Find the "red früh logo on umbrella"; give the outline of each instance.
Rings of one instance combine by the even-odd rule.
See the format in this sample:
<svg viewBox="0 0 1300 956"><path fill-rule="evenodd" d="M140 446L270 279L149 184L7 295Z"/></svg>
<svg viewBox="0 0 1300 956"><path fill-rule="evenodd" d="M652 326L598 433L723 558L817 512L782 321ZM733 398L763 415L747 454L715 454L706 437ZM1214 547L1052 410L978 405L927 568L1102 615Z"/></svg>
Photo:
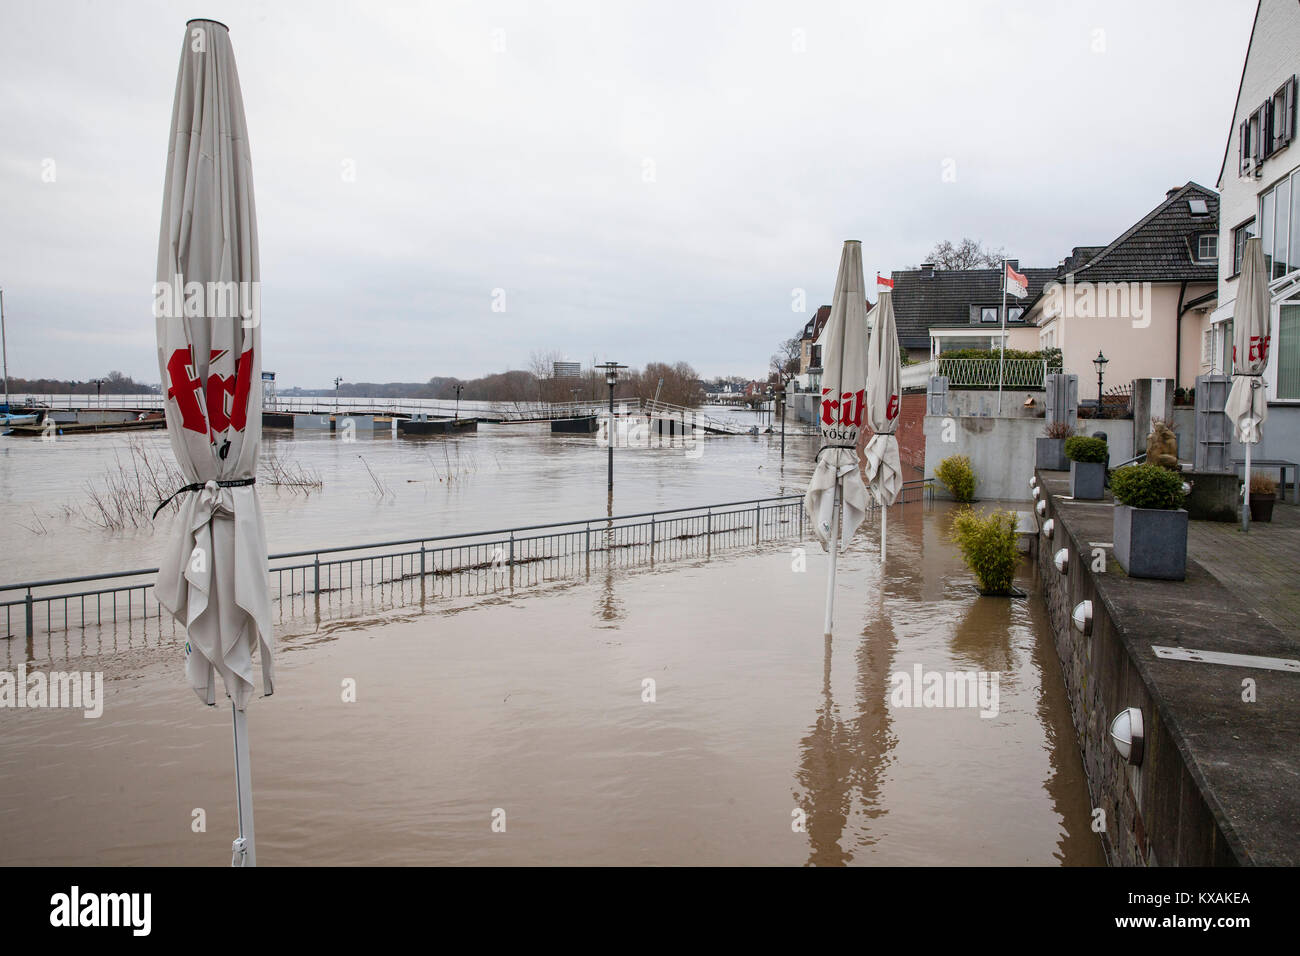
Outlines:
<svg viewBox="0 0 1300 956"><path fill-rule="evenodd" d="M202 384L195 374L191 347L174 350L167 364L169 382L166 398L175 399L185 429L209 436L210 441L215 444L217 436L231 428L242 433L247 425L247 411L252 382L253 351L249 349L240 354L235 376L209 375L205 389L206 413L198 395ZM227 350L211 350L210 363L215 363Z"/></svg>
<svg viewBox="0 0 1300 956"><path fill-rule="evenodd" d="M823 392L821 422L826 425L839 425L857 427L861 427L865 402L865 390L858 390L852 393L842 393L838 400L825 398L832 391L824 387Z"/></svg>

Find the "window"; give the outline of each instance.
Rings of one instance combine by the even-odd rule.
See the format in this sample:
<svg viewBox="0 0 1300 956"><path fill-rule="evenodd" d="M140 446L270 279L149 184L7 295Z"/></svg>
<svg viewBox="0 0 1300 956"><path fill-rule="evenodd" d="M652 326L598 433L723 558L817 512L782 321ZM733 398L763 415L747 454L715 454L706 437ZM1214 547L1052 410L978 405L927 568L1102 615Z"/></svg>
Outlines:
<svg viewBox="0 0 1300 956"><path fill-rule="evenodd" d="M1206 262L1217 261L1218 255L1218 239L1217 235L1211 234L1204 234L1198 237L1197 254L1197 260L1201 262Z"/></svg>
<svg viewBox="0 0 1300 956"><path fill-rule="evenodd" d="M1191 215L1200 217L1208 215L1208 205L1204 199L1195 198L1188 201L1189 210Z"/></svg>
<svg viewBox="0 0 1300 956"><path fill-rule="evenodd" d="M1266 273L1270 280L1277 279L1300 268L1300 168L1262 195L1260 203L1259 230L1265 261Z"/></svg>
<svg viewBox="0 0 1300 956"><path fill-rule="evenodd" d="M982 307L980 310L980 319L981 323L999 323L999 307Z"/></svg>
<svg viewBox="0 0 1300 956"><path fill-rule="evenodd" d="M1296 85L1296 77L1293 76L1282 85L1273 96L1268 104L1269 116L1269 130L1271 137L1266 155L1270 155L1287 146L1294 137Z"/></svg>
<svg viewBox="0 0 1300 956"><path fill-rule="evenodd" d="M1007 311L1007 321L1012 322L1021 321L1025 310L1020 307L1009 307Z"/></svg>
<svg viewBox="0 0 1300 956"><path fill-rule="evenodd" d="M1257 221L1253 218L1233 229L1233 241L1234 249L1233 267L1232 276L1240 273L1243 258L1246 238L1256 235L1255 226Z"/></svg>
<svg viewBox="0 0 1300 956"><path fill-rule="evenodd" d="M1258 175L1263 161L1287 146L1295 138L1297 78L1293 75L1267 100L1239 125L1239 175Z"/></svg>
<svg viewBox="0 0 1300 956"><path fill-rule="evenodd" d="M1300 305L1285 305L1280 308L1278 351L1277 395L1278 399L1300 399Z"/></svg>

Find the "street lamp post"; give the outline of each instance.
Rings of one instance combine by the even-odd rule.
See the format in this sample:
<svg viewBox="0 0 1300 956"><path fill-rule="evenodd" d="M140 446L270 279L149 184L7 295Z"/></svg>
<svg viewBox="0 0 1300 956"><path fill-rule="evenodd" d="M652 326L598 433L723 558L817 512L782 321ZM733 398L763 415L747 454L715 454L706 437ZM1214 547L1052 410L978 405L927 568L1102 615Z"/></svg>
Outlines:
<svg viewBox="0 0 1300 956"><path fill-rule="evenodd" d="M336 415L339 411L339 387L342 381L342 378L336 376L334 382L336 393Z"/></svg>
<svg viewBox="0 0 1300 956"><path fill-rule="evenodd" d="M463 390L463 385L458 383L455 387L455 400L454 421L458 421L459 401L460 403L461 394Z"/></svg>
<svg viewBox="0 0 1300 956"><path fill-rule="evenodd" d="M1100 349L1097 358L1092 361L1097 372L1098 380L1098 399L1097 418L1102 417L1103 390L1103 381L1104 369L1109 360L1104 355Z"/></svg>
<svg viewBox="0 0 1300 956"><path fill-rule="evenodd" d="M619 370L628 367L614 362L608 362L596 367L604 370L609 393L608 454L608 488L611 493L613 488L614 413L614 392Z"/></svg>
<svg viewBox="0 0 1300 956"><path fill-rule="evenodd" d="M104 381L103 379L96 379L94 382L97 388L97 406L102 407L102 385Z"/></svg>

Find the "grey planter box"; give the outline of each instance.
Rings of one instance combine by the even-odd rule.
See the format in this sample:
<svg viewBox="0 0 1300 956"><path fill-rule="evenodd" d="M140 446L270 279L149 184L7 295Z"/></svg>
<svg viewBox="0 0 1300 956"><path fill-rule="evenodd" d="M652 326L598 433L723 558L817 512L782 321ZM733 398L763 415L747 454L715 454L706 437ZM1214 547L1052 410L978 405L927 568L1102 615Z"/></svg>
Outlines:
<svg viewBox="0 0 1300 956"><path fill-rule="evenodd" d="M1068 469L1068 461L1065 456L1064 449L1065 439L1038 437L1036 441L1036 452L1035 469L1062 471Z"/></svg>
<svg viewBox="0 0 1300 956"><path fill-rule="evenodd" d="M1113 541L1115 557L1122 568L1132 577L1168 580L1184 580L1186 571L1188 512L1184 510L1145 509L1118 504L1114 507L1113 528Z"/></svg>
<svg viewBox="0 0 1300 956"><path fill-rule="evenodd" d="M1089 500L1094 500L1103 498L1106 472L1106 464L1101 462L1082 462L1070 461L1070 493L1073 498Z"/></svg>

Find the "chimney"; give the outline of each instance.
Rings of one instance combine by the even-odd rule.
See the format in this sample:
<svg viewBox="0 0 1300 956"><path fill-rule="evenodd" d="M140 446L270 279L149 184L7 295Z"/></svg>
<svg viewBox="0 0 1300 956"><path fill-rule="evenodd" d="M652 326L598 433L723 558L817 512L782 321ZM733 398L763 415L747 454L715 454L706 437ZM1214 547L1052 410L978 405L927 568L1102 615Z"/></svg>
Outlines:
<svg viewBox="0 0 1300 956"><path fill-rule="evenodd" d="M1009 259L1005 260L1007 265L1014 270L1019 271L1019 259Z"/></svg>
<svg viewBox="0 0 1300 956"><path fill-rule="evenodd" d="M932 278L934 274L935 264L936 263L930 262L920 264L921 278Z"/></svg>
<svg viewBox="0 0 1300 956"><path fill-rule="evenodd" d="M1166 195L1167 200L1172 198L1176 193L1180 191L1183 187L1179 186L1175 186L1167 190Z"/></svg>

